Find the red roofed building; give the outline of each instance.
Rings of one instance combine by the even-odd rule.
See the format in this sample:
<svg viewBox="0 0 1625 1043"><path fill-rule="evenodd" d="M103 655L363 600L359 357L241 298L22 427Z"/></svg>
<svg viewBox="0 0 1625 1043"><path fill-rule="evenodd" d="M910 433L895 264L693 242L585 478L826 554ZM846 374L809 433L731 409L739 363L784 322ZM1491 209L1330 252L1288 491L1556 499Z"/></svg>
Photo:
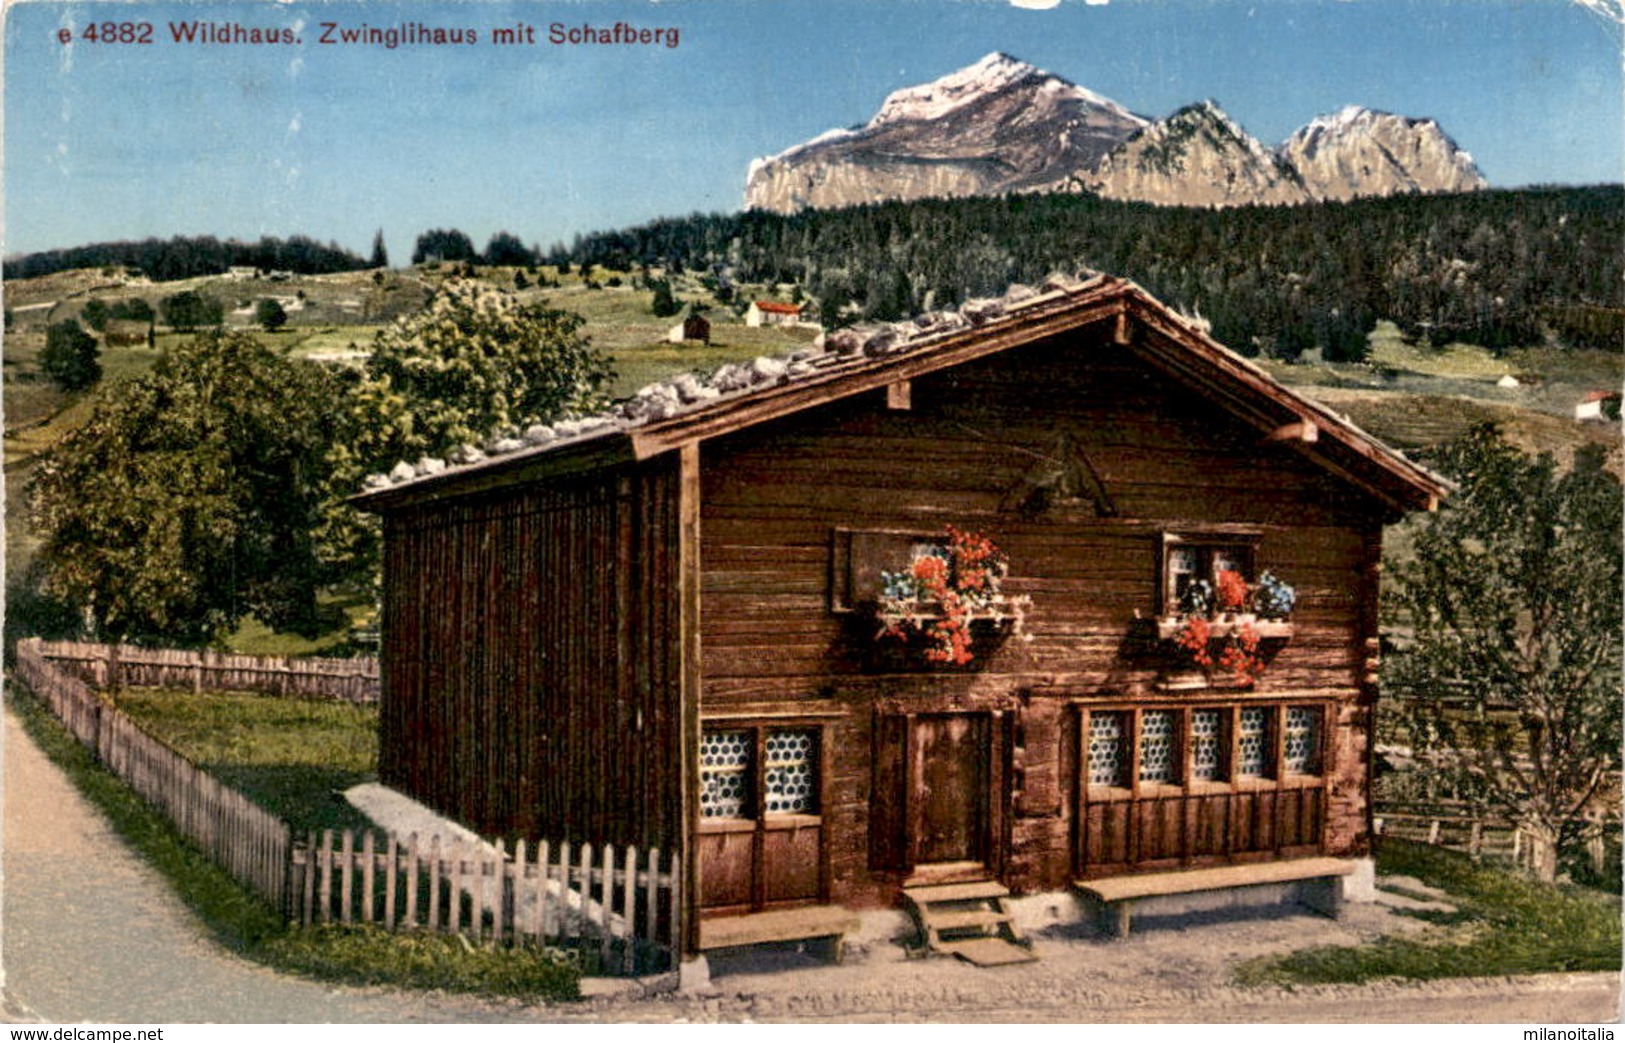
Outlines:
<svg viewBox="0 0 1625 1043"><path fill-rule="evenodd" d="M802 306L798 305L767 301L753 301L746 313L746 324L750 327L759 327L765 325L794 325L800 323Z"/></svg>

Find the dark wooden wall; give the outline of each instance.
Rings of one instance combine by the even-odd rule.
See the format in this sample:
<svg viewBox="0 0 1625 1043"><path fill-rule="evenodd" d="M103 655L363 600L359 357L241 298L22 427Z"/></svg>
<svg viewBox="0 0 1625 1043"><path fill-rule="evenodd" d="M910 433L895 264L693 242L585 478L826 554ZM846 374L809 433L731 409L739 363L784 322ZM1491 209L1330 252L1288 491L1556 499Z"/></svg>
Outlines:
<svg viewBox="0 0 1625 1043"><path fill-rule="evenodd" d="M1061 887L1070 879L1077 750L1068 735L1081 705L1182 699L1156 689L1156 669L1130 648L1134 619L1157 612L1159 535L1226 523L1258 528L1257 563L1297 586L1296 632L1258 684L1256 698L1326 700L1333 704L1325 847L1340 854L1362 852L1366 843L1366 638L1374 636L1375 559L1385 508L1284 445L1271 445L1197 394L1176 386L1096 327L914 381L909 410L891 410L880 391L707 442L702 450L702 716L711 721L817 711L830 730L823 828L830 839L831 898L857 904L889 903L897 882L872 866L868 831L879 714L987 710L1014 745L1005 818L1004 880L1025 891ZM831 610L832 532L838 528L934 532L947 524L987 533L1009 554L1008 593L1031 595L1027 641L1009 640L969 670L884 670L863 661L873 627ZM1000 506L1062 433L1089 459L1117 510L1114 518L1064 510L1031 517Z"/></svg>
<svg viewBox="0 0 1625 1043"><path fill-rule="evenodd" d="M677 589L677 473L673 454L662 460L386 514L381 779L484 833L673 847L680 841L679 659Z"/></svg>

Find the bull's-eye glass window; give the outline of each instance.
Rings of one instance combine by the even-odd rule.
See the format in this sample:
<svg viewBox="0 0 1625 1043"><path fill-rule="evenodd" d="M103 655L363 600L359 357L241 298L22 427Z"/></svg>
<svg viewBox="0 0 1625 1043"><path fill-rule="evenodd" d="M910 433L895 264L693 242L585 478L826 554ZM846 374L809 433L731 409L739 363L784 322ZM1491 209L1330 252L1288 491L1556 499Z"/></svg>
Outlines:
<svg viewBox="0 0 1625 1043"><path fill-rule="evenodd" d="M766 739L765 809L767 813L806 814L815 812L815 779L816 735L811 729L770 732Z"/></svg>
<svg viewBox="0 0 1625 1043"><path fill-rule="evenodd" d="M1318 774L1319 726L1319 709L1312 707L1289 707L1286 711L1286 720L1283 735L1283 763L1285 772L1292 774Z"/></svg>
<svg viewBox="0 0 1625 1043"><path fill-rule="evenodd" d="M752 819L762 815L789 814L818 814L818 731L814 728L760 730L747 729L705 730L701 743L700 817L711 819ZM759 788L761 799L755 797Z"/></svg>
<svg viewBox="0 0 1625 1043"><path fill-rule="evenodd" d="M1236 771L1239 777L1259 777L1267 774L1269 751L1267 710L1261 707L1247 707L1240 710L1238 728L1238 745Z"/></svg>
<svg viewBox="0 0 1625 1043"><path fill-rule="evenodd" d="M706 731L701 742L701 815L708 818L746 818L745 811L750 789L750 768L754 738L750 731Z"/></svg>
<svg viewBox="0 0 1625 1043"><path fill-rule="evenodd" d="M1089 710L1082 737L1086 783L1090 786L1117 788L1222 782L1233 780L1280 780L1288 776L1317 776L1324 773L1325 705L1240 704L1171 709Z"/></svg>
<svg viewBox="0 0 1625 1043"><path fill-rule="evenodd" d="M1222 767L1225 750L1224 743L1223 712L1215 709L1203 709L1191 711L1192 778L1201 781L1213 781L1223 778Z"/></svg>
<svg viewBox="0 0 1625 1043"><path fill-rule="evenodd" d="M1089 782L1094 785L1113 786L1126 786L1127 759L1124 755L1124 713L1095 713L1090 716L1088 758Z"/></svg>
<svg viewBox="0 0 1625 1043"><path fill-rule="evenodd" d="M1171 711L1146 711L1141 716L1139 742L1139 777L1142 782L1168 783L1176 780L1174 752L1175 742L1176 714Z"/></svg>

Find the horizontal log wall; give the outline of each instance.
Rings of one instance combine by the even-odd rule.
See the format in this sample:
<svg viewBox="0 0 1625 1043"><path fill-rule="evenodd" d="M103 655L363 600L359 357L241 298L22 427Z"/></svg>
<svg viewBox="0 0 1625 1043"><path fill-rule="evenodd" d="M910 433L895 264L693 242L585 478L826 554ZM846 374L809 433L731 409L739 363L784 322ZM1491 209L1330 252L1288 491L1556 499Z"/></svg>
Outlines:
<svg viewBox="0 0 1625 1043"><path fill-rule="evenodd" d="M668 460L441 504L411 508L387 515L384 599L384 696L381 711L380 775L391 784L483 833L508 836L567 835L589 842L677 848L679 840L676 472Z"/></svg>
<svg viewBox="0 0 1625 1043"><path fill-rule="evenodd" d="M1179 700L1158 689L1159 662L1132 647L1134 620L1157 613L1161 536L1229 525L1258 533L1256 561L1298 588L1293 637L1274 655L1257 697L1332 700L1336 706L1326 831L1328 848L1341 854L1365 850L1366 637L1374 635L1375 562L1369 560L1387 510L1363 492L1324 471L1288 444L1271 444L1194 392L1180 388L1101 334L1083 331L913 381L911 409L891 409L881 392L826 406L707 443L704 456L702 547L703 713L711 718L817 710L833 729L824 814L836 901L887 903L895 883L868 870L871 753L877 705L899 711L996 710L1014 715L1016 737L1005 882L1024 889L1063 887L1070 873L1071 793L1077 758L1063 724L1076 698ZM885 672L866 660L875 629L871 619L831 611L832 533L837 529L939 532L948 524L989 534L1010 557L1007 593L1031 596L1026 639L1007 640L967 670ZM1011 508L1012 495L1034 479L1062 435L1085 458L1105 489L1115 517L1075 505L1027 515Z"/></svg>

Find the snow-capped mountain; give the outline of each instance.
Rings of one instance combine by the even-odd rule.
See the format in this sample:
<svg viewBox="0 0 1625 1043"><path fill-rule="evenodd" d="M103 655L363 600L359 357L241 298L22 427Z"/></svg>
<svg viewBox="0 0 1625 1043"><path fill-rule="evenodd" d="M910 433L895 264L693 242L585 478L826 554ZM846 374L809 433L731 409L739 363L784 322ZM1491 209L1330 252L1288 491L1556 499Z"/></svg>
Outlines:
<svg viewBox="0 0 1625 1043"><path fill-rule="evenodd" d="M999 194L1045 187L1075 170L1091 168L1100 157L1145 125L1145 121L1112 101L1006 55L995 53L964 69L927 84L898 90L885 99L878 113L863 127L828 132L778 155L752 162L746 185L746 207L788 212L806 208L830 208L888 199Z"/></svg>
<svg viewBox="0 0 1625 1043"><path fill-rule="evenodd" d="M1434 120L1409 118L1350 105L1333 115L1318 117L1290 137L1281 147L1281 155L1299 172L1308 191L1318 199L1336 199L1413 192L1443 192L1476 190L1488 187L1468 152L1460 149Z"/></svg>
<svg viewBox="0 0 1625 1043"><path fill-rule="evenodd" d="M1262 145L1211 101L1189 106L1153 124L1116 102L1007 55L995 52L974 64L929 83L893 91L866 125L828 132L749 166L745 206L786 213L806 208L832 208L880 201L1044 191L1091 191L1110 198L1168 204L1215 206L1292 203L1398 193L1463 191L1486 187L1471 159L1432 120L1418 120L1352 107L1312 122L1275 150Z"/></svg>

